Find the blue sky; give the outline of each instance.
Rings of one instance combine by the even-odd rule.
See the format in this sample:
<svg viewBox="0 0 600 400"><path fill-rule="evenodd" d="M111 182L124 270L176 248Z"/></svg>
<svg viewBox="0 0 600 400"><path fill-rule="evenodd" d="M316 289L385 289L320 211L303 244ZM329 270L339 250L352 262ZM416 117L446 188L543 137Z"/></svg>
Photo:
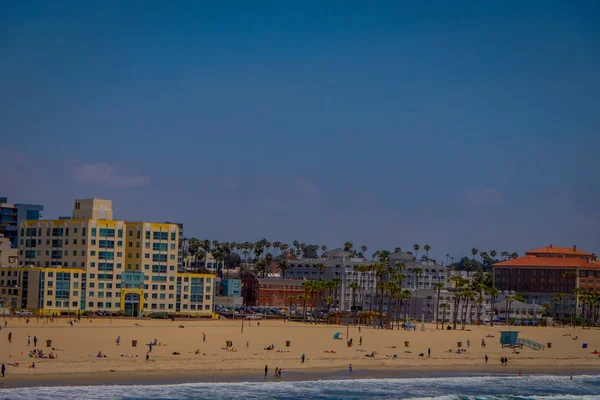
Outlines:
<svg viewBox="0 0 600 400"><path fill-rule="evenodd" d="M462 255L472 248L520 251L550 244L600 251L600 133L600 7L592 2L431 2L420 6L406 2L227 2L75 2L29 2L0 5L0 192L14 201L46 204L45 218L70 214L73 198L97 197L112 198L117 218L183 221L187 235L233 242L262 239L338 245L348 240L371 249L431 244L433 256Z"/></svg>

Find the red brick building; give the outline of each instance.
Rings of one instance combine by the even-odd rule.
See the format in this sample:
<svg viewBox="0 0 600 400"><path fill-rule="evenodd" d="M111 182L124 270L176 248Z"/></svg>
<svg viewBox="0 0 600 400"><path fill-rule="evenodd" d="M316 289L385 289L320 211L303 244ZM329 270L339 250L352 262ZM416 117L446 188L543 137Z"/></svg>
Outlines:
<svg viewBox="0 0 600 400"><path fill-rule="evenodd" d="M244 279L242 289L242 296L244 299L244 304L248 306L273 307L285 307L290 305L288 298L290 296L295 296L291 306L296 306L300 307L303 303L298 297L306 292L302 288L303 280L256 278L254 279Z"/></svg>
<svg viewBox="0 0 600 400"><path fill-rule="evenodd" d="M541 304L552 301L552 297L557 293L563 293L571 297L575 288L580 288L587 291L600 291L600 264L595 254L581 251L576 248L562 248L550 246L526 252L525 256L497 263L492 266L495 286L501 291L514 291L525 298L527 302ZM570 304L571 312L574 305Z"/></svg>

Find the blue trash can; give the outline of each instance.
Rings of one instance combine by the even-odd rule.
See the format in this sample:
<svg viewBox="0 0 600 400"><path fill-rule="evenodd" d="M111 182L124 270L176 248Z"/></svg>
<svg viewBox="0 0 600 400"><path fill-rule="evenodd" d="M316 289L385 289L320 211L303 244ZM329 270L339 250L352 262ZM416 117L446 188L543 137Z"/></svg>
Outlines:
<svg viewBox="0 0 600 400"><path fill-rule="evenodd" d="M583 343L582 346L582 348L586 349L587 347L588 349L588 344L587 343Z"/></svg>

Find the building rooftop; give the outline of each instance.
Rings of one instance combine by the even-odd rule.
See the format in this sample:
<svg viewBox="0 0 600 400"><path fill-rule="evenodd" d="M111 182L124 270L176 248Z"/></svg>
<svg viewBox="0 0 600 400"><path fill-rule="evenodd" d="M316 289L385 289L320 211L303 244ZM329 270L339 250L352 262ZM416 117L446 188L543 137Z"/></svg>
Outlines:
<svg viewBox="0 0 600 400"><path fill-rule="evenodd" d="M591 263L586 260L581 258L559 257L541 257L534 255L527 255L518 258L497 263L492 266L495 267L538 267L561 268L596 268L600 269L600 264L596 263ZM530 252L526 253L530 254Z"/></svg>
<svg viewBox="0 0 600 400"><path fill-rule="evenodd" d="M559 255L592 256L592 253L585 252L578 250L576 245L571 248L565 247L556 247L552 245L548 246L544 247L533 250L528 251L524 254L529 255L533 255L537 254L542 255L546 254Z"/></svg>

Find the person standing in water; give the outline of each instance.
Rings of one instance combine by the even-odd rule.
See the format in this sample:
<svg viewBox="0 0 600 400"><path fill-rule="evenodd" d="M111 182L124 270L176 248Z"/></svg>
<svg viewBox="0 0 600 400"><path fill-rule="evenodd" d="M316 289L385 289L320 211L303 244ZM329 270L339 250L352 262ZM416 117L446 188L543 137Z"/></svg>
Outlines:
<svg viewBox="0 0 600 400"><path fill-rule="evenodd" d="M268 365L265 365L265 369L264 370L265 372L264 376L265 380L267 379L268 369Z"/></svg>

